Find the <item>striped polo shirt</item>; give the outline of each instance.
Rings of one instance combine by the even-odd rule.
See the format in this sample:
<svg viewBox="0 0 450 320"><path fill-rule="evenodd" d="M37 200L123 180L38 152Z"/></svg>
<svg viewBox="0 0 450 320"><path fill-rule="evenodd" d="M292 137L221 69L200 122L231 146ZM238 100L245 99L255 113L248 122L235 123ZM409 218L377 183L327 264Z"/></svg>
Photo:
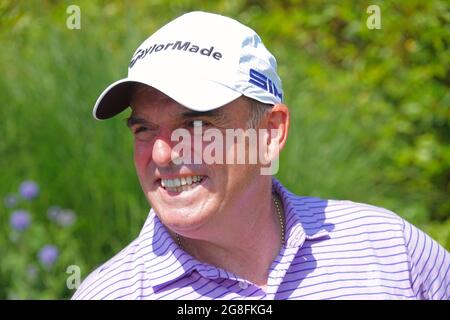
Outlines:
<svg viewBox="0 0 450 320"><path fill-rule="evenodd" d="M305 197L292 194L273 177L272 188L281 196L286 220L286 242L270 267L266 291L228 271L200 261L182 250L172 238L152 209L149 214L142 230L136 239L109 261L99 267L86 278L75 293L72 299L246 299L450 299L450 253L424 233L392 212L382 208L350 201L326 200L314 197Z"/></svg>

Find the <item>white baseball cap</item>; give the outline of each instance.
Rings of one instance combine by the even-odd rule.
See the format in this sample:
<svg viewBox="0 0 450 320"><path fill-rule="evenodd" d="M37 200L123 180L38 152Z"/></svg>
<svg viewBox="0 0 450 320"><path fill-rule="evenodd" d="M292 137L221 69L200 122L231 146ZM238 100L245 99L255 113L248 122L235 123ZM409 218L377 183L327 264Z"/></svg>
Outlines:
<svg viewBox="0 0 450 320"><path fill-rule="evenodd" d="M158 30L142 43L134 53L128 69L128 77L114 82L104 90L97 100L93 110L94 118L101 120L110 118L129 107L134 85L139 83L150 86L162 92L185 107L197 111L208 111L222 106L244 95L264 103L275 105L284 101L281 81L277 73L277 63L273 55L268 51L255 31L233 19L215 14L195 11L185 14L173 20Z"/></svg>

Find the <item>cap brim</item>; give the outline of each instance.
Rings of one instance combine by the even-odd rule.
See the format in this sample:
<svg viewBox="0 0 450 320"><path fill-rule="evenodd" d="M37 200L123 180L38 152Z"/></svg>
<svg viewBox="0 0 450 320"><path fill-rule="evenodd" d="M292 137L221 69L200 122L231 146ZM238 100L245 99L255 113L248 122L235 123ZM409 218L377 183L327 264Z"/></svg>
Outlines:
<svg viewBox="0 0 450 320"><path fill-rule="evenodd" d="M93 110L93 117L99 120L104 120L113 117L130 106L133 91L133 87L137 84L143 84L155 88L185 107L195 111L209 111L220 107L240 97L242 93L227 87L221 84L203 79L169 78L163 78L142 80L138 79L124 78L113 83L104 90L97 100Z"/></svg>

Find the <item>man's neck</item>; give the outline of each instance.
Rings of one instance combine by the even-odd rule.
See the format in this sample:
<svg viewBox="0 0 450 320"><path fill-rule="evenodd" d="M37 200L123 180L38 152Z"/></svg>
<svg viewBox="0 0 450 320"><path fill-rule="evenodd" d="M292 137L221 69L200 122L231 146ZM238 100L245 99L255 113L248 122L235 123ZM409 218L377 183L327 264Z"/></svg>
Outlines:
<svg viewBox="0 0 450 320"><path fill-rule="evenodd" d="M268 273L271 264L278 254L281 246L281 228L270 188L265 196L252 203L248 202L234 215L244 217L244 219L230 219L226 225L221 226L221 232L216 233L216 237L210 237L210 239L200 240L195 239L181 238L182 248L199 260L216 266L233 273L240 277L250 281L261 287L267 284Z"/></svg>

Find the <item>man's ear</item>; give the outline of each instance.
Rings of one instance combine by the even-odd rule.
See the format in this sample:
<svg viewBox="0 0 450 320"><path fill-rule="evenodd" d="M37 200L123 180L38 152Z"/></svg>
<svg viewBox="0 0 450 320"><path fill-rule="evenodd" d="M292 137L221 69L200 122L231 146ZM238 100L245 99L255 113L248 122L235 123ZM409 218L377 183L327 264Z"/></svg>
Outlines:
<svg viewBox="0 0 450 320"><path fill-rule="evenodd" d="M259 158L261 166L260 171L262 175L273 175L277 173L279 168L278 160L280 152L284 147L287 139L290 120L290 114L287 106L283 104L278 104L273 106L264 119L260 129L264 130L263 134L263 138L260 142ZM270 167L266 167L269 163Z"/></svg>
<svg viewBox="0 0 450 320"><path fill-rule="evenodd" d="M271 110L266 117L266 127L269 133L267 142L268 150L268 156L272 161L278 157L280 152L284 148L288 136L288 132L290 123L290 115L289 110L287 106L283 104L276 104Z"/></svg>

